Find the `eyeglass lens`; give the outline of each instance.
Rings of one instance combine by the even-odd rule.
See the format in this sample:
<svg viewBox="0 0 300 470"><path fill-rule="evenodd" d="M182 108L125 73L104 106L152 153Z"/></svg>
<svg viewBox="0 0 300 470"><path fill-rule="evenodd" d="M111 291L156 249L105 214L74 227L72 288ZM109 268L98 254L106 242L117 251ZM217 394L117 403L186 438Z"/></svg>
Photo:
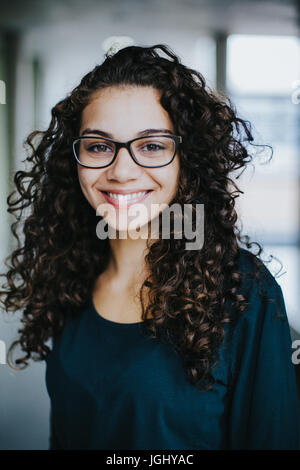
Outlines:
<svg viewBox="0 0 300 470"><path fill-rule="evenodd" d="M175 143L172 138L166 137L147 137L135 141L131 143L131 151L138 163L145 166L158 166L167 164L172 160L175 150ZM112 142L103 138L92 138L78 139L75 143L74 148L78 161L84 165L92 167L99 167L108 165L114 158L116 150L116 145Z"/></svg>

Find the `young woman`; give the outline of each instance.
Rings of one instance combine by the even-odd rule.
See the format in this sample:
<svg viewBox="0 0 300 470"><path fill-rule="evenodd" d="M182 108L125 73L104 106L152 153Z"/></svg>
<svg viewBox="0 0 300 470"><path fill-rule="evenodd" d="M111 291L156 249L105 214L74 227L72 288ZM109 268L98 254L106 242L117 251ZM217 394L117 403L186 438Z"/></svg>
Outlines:
<svg viewBox="0 0 300 470"><path fill-rule="evenodd" d="M51 402L51 449L296 449L299 442L299 412L290 334L282 291L275 278L259 258L262 247L256 255L241 246L251 247L248 237L241 237L234 201L241 191L231 177L233 171L244 168L251 159L247 145L253 140L248 124L238 117L230 100L219 96L208 88L201 74L185 66L167 46L157 45L152 47L127 47L109 56L84 77L76 88L52 109L52 120L46 132L35 131L28 136L30 170L16 172L15 182L19 198L9 197L9 211L20 216L25 208L31 210L24 218L24 240L20 242L15 221L13 232L20 243L11 257L2 299L6 310L24 309L20 337L9 348L8 361L13 368L12 351L18 343L26 354L15 362L26 367L29 359L46 360L46 383ZM204 242L199 249L187 249L185 232L175 237L175 216L170 215L170 236L164 236L166 208L180 208L204 206ZM149 231L153 221L158 222L158 232ZM139 218L133 214L136 208L142 208ZM177 209L176 220L185 217ZM52 349L45 343L53 339Z"/></svg>

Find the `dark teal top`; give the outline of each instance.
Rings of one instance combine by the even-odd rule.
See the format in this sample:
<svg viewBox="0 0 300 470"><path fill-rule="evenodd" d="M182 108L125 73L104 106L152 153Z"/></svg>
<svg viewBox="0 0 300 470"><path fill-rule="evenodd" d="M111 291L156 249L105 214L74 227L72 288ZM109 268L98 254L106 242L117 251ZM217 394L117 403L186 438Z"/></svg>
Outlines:
<svg viewBox="0 0 300 470"><path fill-rule="evenodd" d="M239 259L240 272L245 275L240 291L246 294L250 304L235 324L226 325L225 340L220 349L219 360L212 371L216 381L212 391L201 391L191 384L184 372L183 363L178 353L169 344L160 342L146 334L143 323L123 324L104 319L96 310L90 297L86 306L78 317L70 318L59 336L54 342L53 348L46 360L46 384L51 402L51 426L50 449L162 450L191 449L299 449L299 407L294 366L291 359L292 353L290 332L281 288L269 270L263 265L264 278L260 283L251 276L255 270L252 254L241 248ZM274 301L267 301L266 296Z"/></svg>

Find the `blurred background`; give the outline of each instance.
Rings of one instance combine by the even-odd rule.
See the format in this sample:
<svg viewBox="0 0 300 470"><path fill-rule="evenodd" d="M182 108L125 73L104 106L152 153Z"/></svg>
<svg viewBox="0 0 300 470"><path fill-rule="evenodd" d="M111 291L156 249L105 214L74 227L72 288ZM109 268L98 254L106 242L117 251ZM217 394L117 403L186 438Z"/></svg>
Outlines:
<svg viewBox="0 0 300 470"><path fill-rule="evenodd" d="M14 171L24 168L25 151L22 142L33 129L45 130L50 122L51 108L78 84L83 75L102 62L104 53L115 40L124 45L151 45L165 42L181 57L183 63L200 71L211 88L228 94L236 106L239 116L251 121L256 143L272 145L274 153L270 161L270 151L262 152L236 182L245 193L239 197L238 208L244 233L249 235L251 241L258 241L264 248L263 257L267 262L272 254L275 258L267 266L282 287L293 341L300 339L299 238L300 106L300 1L260 0L150 0L143 2L136 0L51 0L0 0L0 240L0 260L14 248L9 226L12 221L7 213L6 197L13 188ZM49 436L49 415L50 405L45 384L45 363L32 363L23 371L14 371L6 364L0 363L0 449L47 449ZM0 354L16 339L20 315L3 312L0 317ZM300 365L295 365L298 377Z"/></svg>

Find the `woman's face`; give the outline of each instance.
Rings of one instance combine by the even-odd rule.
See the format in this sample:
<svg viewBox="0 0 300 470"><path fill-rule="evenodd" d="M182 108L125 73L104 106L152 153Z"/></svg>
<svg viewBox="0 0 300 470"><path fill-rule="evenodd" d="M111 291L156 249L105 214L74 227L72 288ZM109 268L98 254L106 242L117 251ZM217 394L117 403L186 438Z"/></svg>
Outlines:
<svg viewBox="0 0 300 470"><path fill-rule="evenodd" d="M149 221L157 216L166 206L158 206L162 204L169 204L176 194L179 176L179 155L176 153L174 160L168 165L158 168L148 168L140 166L134 162L126 148L120 148L116 159L109 167L97 169L86 168L78 165L78 175L81 188L88 202L103 217L110 227L117 231L128 232L148 225ZM142 132L151 129L151 135L160 134L166 134L167 130L174 134L174 128L168 114L159 102L160 96L159 91L151 87L137 87L131 86L121 87L113 86L95 92L91 101L83 111L79 135L94 136L99 135L104 132L116 141L125 142L140 136ZM150 191L145 197L139 198L136 202L125 199L121 201L108 197L107 192L119 193L123 194ZM139 211L134 213L134 207L139 206Z"/></svg>

